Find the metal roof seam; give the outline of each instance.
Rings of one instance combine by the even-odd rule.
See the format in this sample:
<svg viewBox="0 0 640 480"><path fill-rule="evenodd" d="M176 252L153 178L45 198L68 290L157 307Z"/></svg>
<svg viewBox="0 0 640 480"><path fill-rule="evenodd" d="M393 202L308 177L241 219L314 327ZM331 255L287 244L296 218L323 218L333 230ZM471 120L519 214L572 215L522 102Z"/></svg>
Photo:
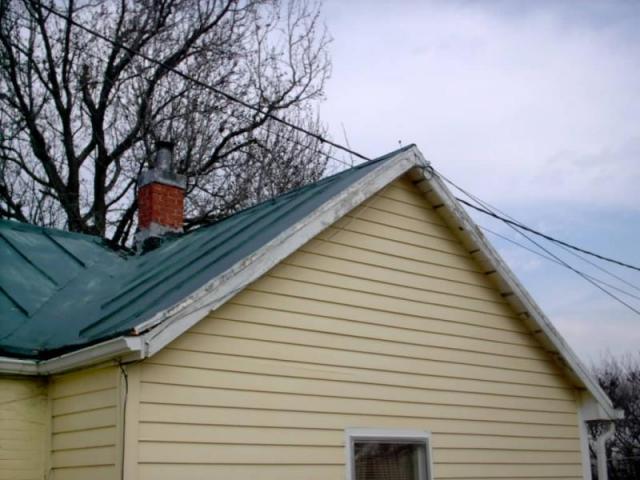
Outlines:
<svg viewBox="0 0 640 480"><path fill-rule="evenodd" d="M22 251L19 246L14 244L11 240L1 233L0 234L0 238L6 242L11 248L36 270L55 285L59 286L58 282L43 269L31 258Z"/></svg>
<svg viewBox="0 0 640 480"><path fill-rule="evenodd" d="M202 273L212 266L220 262L237 248L231 246L218 253L215 257L206 259L204 264L197 268L195 272L186 270L189 266L194 265L196 261L205 259L215 247L201 253L180 267L179 271L168 272L166 276L159 278L132 299L139 300L165 283L167 277L172 276L172 287L181 286L195 274ZM260 214L256 222L252 217L248 217L249 222L242 222L235 231L226 236L223 240L217 242L216 246L223 246L231 239L245 233L252 237L252 231L247 232L249 225L254 229L263 225L259 222L267 221L265 227L272 224L285 216L292 210L304 203L307 199L296 199L292 206L289 202L282 202L264 214ZM158 297L162 297L164 291L157 291L154 298L147 299L144 305L139 308L137 314L131 315L135 318L140 316L156 303ZM89 334L90 330L114 315L128 304L123 307L101 318L81 331L83 335ZM103 326L103 330L107 328L116 329L130 320L124 319L114 325ZM266 218L270 213L274 215L274 211L287 210L273 218ZM98 336L101 331L99 330L93 334Z"/></svg>
<svg viewBox="0 0 640 480"><path fill-rule="evenodd" d="M43 230L43 235L48 238L51 242L59 248L83 268L87 268L89 266L79 258L74 255L70 250L66 248L60 243L55 239L55 235L53 235L49 232L47 230Z"/></svg>

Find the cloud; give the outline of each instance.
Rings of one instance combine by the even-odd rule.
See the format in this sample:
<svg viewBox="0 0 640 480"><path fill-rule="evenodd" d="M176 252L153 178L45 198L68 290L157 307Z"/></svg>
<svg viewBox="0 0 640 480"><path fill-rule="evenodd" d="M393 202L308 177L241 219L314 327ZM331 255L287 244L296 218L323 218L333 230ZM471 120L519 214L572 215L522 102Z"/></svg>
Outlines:
<svg viewBox="0 0 640 480"><path fill-rule="evenodd" d="M555 192L552 200L567 203L587 203L597 199L597 205L640 212L640 154L640 137L630 138L624 143L611 147L602 147L599 151L583 152L567 149L550 156L537 170L536 174L532 176L532 182L539 185L553 184ZM531 200L536 200L535 194Z"/></svg>
<svg viewBox="0 0 640 480"><path fill-rule="evenodd" d="M568 303L564 310L557 313L553 318L554 322L561 333L584 361L588 364L596 363L605 353L609 352L617 357L640 352L640 328L636 327L638 320L634 314L621 308L612 308L610 302L603 298L595 301L591 299L585 299L589 309L578 309Z"/></svg>
<svg viewBox="0 0 640 480"><path fill-rule="evenodd" d="M640 6L608 1L609 9L591 7L577 15L574 2L534 2L538 7L526 7L533 2L498 2L372 3L365 8L341 6L330 24L334 37L334 76L328 88L329 102L323 107L324 117L333 127L333 137L342 140L341 122L345 124L351 144L374 156L397 147L399 141L418 144L435 166L477 192L503 204L579 200L577 193L590 192L612 207L637 208L640 203L635 185L640 178L639 138L636 126L640 109L640 35L629 21L640 13Z"/></svg>

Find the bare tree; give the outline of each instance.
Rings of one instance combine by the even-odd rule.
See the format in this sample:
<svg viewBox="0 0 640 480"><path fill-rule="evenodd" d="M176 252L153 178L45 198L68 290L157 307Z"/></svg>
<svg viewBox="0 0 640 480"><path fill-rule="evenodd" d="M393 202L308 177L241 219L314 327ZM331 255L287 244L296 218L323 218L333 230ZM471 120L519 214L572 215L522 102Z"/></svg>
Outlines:
<svg viewBox="0 0 640 480"><path fill-rule="evenodd" d="M328 153L317 138L294 132L269 118L208 89L207 85L236 96L265 113L277 115L323 136L324 131L315 109L331 69L327 53L328 36L320 18L320 5L303 0L81 0L70 0L64 5L54 0L0 0L0 217L103 236L122 246L130 239L136 225L135 183L157 140L175 140L179 171L188 177L185 227L192 228L230 213L249 204L318 178L325 168ZM78 27L75 22L111 39L111 44ZM173 68L189 75L195 82L171 72ZM63 19L51 13L50 8L62 13ZM131 52L141 52L155 63Z"/></svg>
<svg viewBox="0 0 640 480"><path fill-rule="evenodd" d="M611 399L615 408L622 410L625 415L624 419L616 421L614 438L607 444L607 458L609 458L608 472L610 480L635 480L640 478L640 352L635 356L627 356L619 359L609 355L593 370L601 386ZM598 432L592 432L592 437L596 436ZM592 450L592 460L595 454Z"/></svg>

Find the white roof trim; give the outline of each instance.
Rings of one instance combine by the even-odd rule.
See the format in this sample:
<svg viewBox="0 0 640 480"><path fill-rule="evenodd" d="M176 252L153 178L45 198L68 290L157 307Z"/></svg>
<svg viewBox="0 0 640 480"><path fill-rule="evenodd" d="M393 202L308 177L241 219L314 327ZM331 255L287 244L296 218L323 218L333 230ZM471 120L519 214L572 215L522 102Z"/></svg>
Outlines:
<svg viewBox="0 0 640 480"><path fill-rule="evenodd" d="M37 362L30 360L17 359L9 357L0 357L0 374L27 375L38 375L37 368Z"/></svg>
<svg viewBox="0 0 640 480"><path fill-rule="evenodd" d="M326 228L400 176L410 171L414 181L433 205L441 205L438 211L452 228L472 255L494 279L501 292L547 349L566 368L574 383L587 389L599 406L598 412L611 419L620 417L607 396L495 250L486 239L477 226L441 180L427 171L428 163L415 146L383 162L376 168L319 207L313 212L249 256L240 261L177 304L157 314L133 329L137 336L121 337L41 362L0 357L0 373L31 375L45 375L69 370L119 357L126 360L145 358L156 353L178 337L249 284L257 279Z"/></svg>
<svg viewBox="0 0 640 480"><path fill-rule="evenodd" d="M319 207L300 221L281 233L275 238L194 292L182 302L156 315L133 330L138 334L152 329L144 335L148 356L152 355L175 339L250 283L257 279L318 234L341 218L347 213L413 167L416 161L415 149L412 148L389 159Z"/></svg>
<svg viewBox="0 0 640 480"><path fill-rule="evenodd" d="M119 358L123 361L129 361L142 358L143 346L142 337L120 337L112 339L75 351L46 360L25 360L6 357L0 357L0 374L26 375L47 375L60 373L108 361Z"/></svg>
<svg viewBox="0 0 640 480"><path fill-rule="evenodd" d="M587 389L601 407L601 412L611 419L620 418L620 412L614 409L609 398L553 325L490 243L444 183L437 175L426 173L424 167L421 172L413 172L414 179L433 205L442 205L441 215L460 238L471 254L485 269L485 273L493 277L501 293L550 353L555 356L577 384ZM422 165L428 167L428 163L416 148L416 153L420 156Z"/></svg>

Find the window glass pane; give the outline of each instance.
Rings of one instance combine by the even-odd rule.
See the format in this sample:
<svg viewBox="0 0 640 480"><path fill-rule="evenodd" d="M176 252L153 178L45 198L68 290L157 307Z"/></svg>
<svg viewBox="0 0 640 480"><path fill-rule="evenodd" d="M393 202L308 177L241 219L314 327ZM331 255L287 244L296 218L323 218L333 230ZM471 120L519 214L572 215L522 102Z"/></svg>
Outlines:
<svg viewBox="0 0 640 480"><path fill-rule="evenodd" d="M424 444L391 443L377 442L359 442L355 441L354 448L355 480L424 480L426 468L426 456Z"/></svg>

